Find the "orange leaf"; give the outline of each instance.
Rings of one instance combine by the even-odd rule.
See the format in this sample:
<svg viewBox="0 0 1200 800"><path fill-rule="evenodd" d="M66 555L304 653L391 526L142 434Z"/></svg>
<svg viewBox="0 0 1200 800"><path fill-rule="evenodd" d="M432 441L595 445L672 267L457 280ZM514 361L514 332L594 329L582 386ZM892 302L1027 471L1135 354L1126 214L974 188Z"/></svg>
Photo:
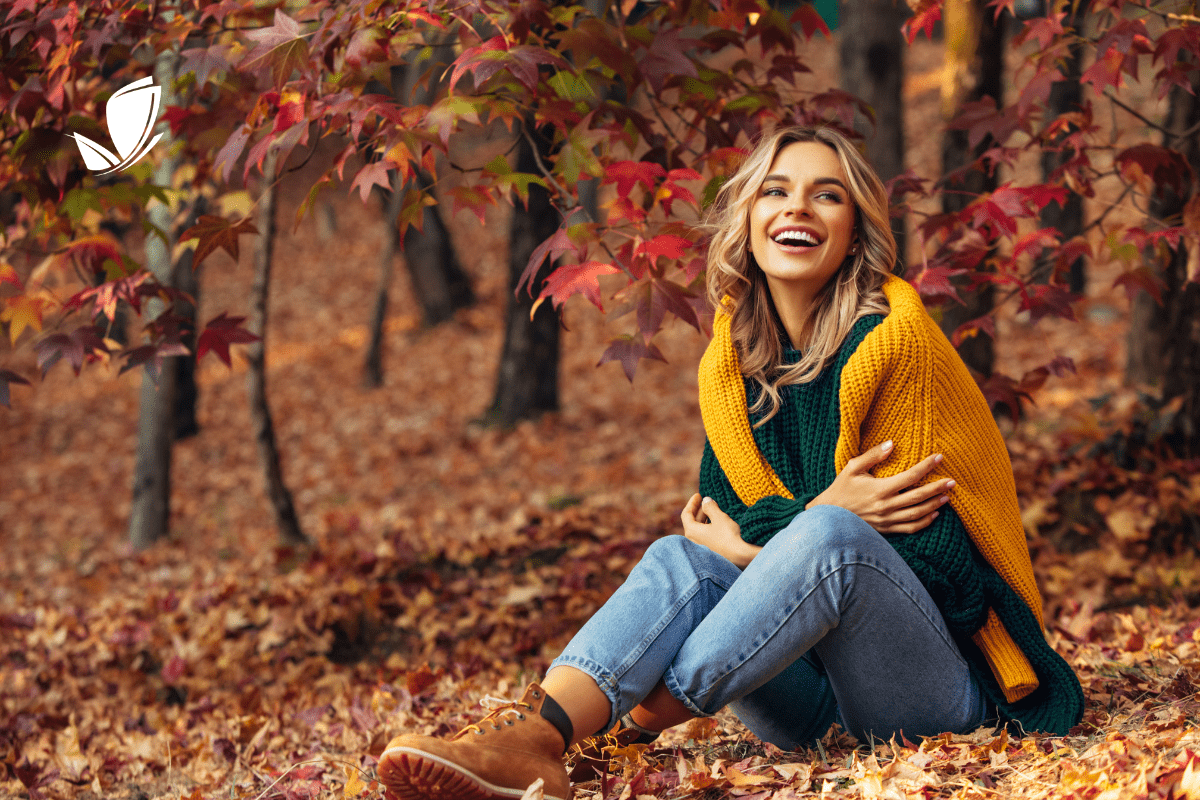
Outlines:
<svg viewBox="0 0 1200 800"><path fill-rule="evenodd" d="M8 263L4 261L0 261L0 284L9 283L16 287L19 292L23 289L22 284L14 268Z"/></svg>

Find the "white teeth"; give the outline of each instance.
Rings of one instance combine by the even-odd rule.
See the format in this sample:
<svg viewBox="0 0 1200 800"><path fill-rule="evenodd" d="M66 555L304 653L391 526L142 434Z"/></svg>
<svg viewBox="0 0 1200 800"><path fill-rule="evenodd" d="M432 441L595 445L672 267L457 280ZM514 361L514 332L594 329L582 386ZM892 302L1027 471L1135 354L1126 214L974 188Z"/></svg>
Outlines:
<svg viewBox="0 0 1200 800"><path fill-rule="evenodd" d="M797 230L785 230L774 236L773 240L780 244L787 245L803 244L804 245L816 245L819 243L816 237L809 232Z"/></svg>

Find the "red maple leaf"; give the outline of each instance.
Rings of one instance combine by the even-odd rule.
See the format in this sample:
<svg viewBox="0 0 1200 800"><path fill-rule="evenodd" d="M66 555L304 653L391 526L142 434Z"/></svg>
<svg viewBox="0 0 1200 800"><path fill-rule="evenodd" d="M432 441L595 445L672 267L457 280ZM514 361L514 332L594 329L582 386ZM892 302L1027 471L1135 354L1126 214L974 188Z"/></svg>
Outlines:
<svg viewBox="0 0 1200 800"><path fill-rule="evenodd" d="M637 68L656 93L661 93L668 78L675 77L698 77L698 72L694 61L686 55L686 51L701 44L701 40L685 37L678 28L659 33L655 38L653 46L640 51Z"/></svg>
<svg viewBox="0 0 1200 800"><path fill-rule="evenodd" d="M1043 228L1023 235L1014 244L1012 256L1015 259L1028 252L1035 257L1039 256L1044 249L1057 246L1059 241L1057 228Z"/></svg>
<svg viewBox="0 0 1200 800"><path fill-rule="evenodd" d="M935 24L941 19L942 13L941 2L922 3L923 8L919 8L912 17L903 23L901 29L909 45L913 44L918 32L923 31L927 39L932 40Z"/></svg>
<svg viewBox="0 0 1200 800"><path fill-rule="evenodd" d="M964 103L958 116L948 124L951 129L967 129L970 148L975 149L989 134L997 144L1007 141L1010 135L1020 127L1020 121L1017 115L1003 112L997 109L995 99L985 95L981 100Z"/></svg>
<svg viewBox="0 0 1200 800"><path fill-rule="evenodd" d="M77 376L85 362L95 360L99 354L108 354L110 350L103 340L103 331L95 325L86 325L75 329L68 334L59 333L46 336L34 345L39 367L43 375L65 355Z"/></svg>
<svg viewBox="0 0 1200 800"><path fill-rule="evenodd" d="M1034 285L1031 293L1023 287L1021 291L1022 300L1018 311L1029 311L1031 322L1035 323L1048 316L1058 317L1072 321L1076 319L1071 303L1077 298L1064 287L1056 285Z"/></svg>
<svg viewBox="0 0 1200 800"><path fill-rule="evenodd" d="M1013 45L1020 45L1031 39L1037 42L1039 51L1046 51L1056 39L1064 34L1065 30L1062 24L1067 15L1065 11L1057 13L1049 14L1032 18L1026 21L1022 30L1013 40Z"/></svg>
<svg viewBox="0 0 1200 800"><path fill-rule="evenodd" d="M970 338L981 333L986 333L990 338L995 339L995 321L991 313L968 321L956 328L951 337L951 342L957 348L963 340Z"/></svg>
<svg viewBox="0 0 1200 800"><path fill-rule="evenodd" d="M626 335L613 340L600 359L596 366L598 367L610 361L619 361L628 380L632 383L638 362L642 359L649 358L666 363L666 359L655 345L646 343L640 336L632 336Z"/></svg>
<svg viewBox="0 0 1200 800"><path fill-rule="evenodd" d="M666 176L666 171L660 164L649 161L633 161L625 160L612 163L604 172L603 184L616 183L618 195L622 197L627 197L635 185L640 183L648 190L653 190L656 180Z"/></svg>
<svg viewBox="0 0 1200 800"><path fill-rule="evenodd" d="M831 31L812 3L808 2L801 2L789 20L789 25L793 28L799 26L806 39L811 39L814 34L819 31L828 39L832 37ZM805 67L803 71L810 71Z"/></svg>
<svg viewBox="0 0 1200 800"><path fill-rule="evenodd" d="M1180 196L1186 194L1192 183L1192 170L1187 160L1179 151L1148 143L1142 143L1128 148L1119 153L1114 159L1122 176L1127 180L1139 184L1146 193L1162 194L1167 187Z"/></svg>
<svg viewBox="0 0 1200 800"><path fill-rule="evenodd" d="M210 350L227 366L231 366L229 346L236 343L247 343L258 341L259 337L242 327L245 317L228 317L226 311L209 321L198 337L196 356L197 362Z"/></svg>
<svg viewBox="0 0 1200 800"><path fill-rule="evenodd" d="M672 259L680 259L695 245L692 241L681 236L670 234L661 234L648 241L640 243L635 247L634 255L644 255L652 261L659 256L665 256Z"/></svg>
<svg viewBox="0 0 1200 800"><path fill-rule="evenodd" d="M386 191L391 191L390 170L392 166L388 161L382 159L363 166L356 174L350 186L350 191L353 192L355 188L359 188L360 196L364 204L368 201L372 189L377 186Z"/></svg>
<svg viewBox="0 0 1200 800"><path fill-rule="evenodd" d="M548 255L552 262L566 252L574 253L576 257L581 257L583 250L569 236L567 229L561 228L550 237L535 248L519 280L514 294L520 291L522 286L529 284L529 292L532 297L532 281L546 259Z"/></svg>
<svg viewBox="0 0 1200 800"><path fill-rule="evenodd" d="M199 266L206 257L218 248L224 249L236 262L239 258L238 237L242 234L258 234L257 229L247 217L235 222L217 216L201 215L196 224L180 235L180 242L196 238L198 242L193 259L193 269Z"/></svg>
<svg viewBox="0 0 1200 800"><path fill-rule="evenodd" d="M574 294L582 294L599 309L603 311L598 280L599 276L617 273L621 271L610 263L587 261L579 264L569 264L561 266L546 278L539 300L549 297L556 308Z"/></svg>

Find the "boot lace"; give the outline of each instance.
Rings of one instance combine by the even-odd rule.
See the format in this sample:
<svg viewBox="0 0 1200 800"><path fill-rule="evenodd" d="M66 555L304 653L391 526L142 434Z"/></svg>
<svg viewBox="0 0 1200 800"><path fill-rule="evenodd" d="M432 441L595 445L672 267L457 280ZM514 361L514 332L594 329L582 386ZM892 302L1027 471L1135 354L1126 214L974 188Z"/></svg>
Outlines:
<svg viewBox="0 0 1200 800"><path fill-rule="evenodd" d="M534 708L531 704L520 701L513 701L488 695L479 702L484 708L492 709L490 713L478 722L467 725L460 733L460 737L472 732L481 735L485 732L484 725L494 731L500 731L504 725L512 726L515 720L526 720L525 714L521 709L532 712Z"/></svg>

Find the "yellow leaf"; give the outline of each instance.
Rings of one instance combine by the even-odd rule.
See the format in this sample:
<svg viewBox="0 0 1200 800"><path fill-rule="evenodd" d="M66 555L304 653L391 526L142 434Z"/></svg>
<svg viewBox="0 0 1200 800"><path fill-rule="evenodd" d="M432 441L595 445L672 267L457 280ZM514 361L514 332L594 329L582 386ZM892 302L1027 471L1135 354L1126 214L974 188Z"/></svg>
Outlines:
<svg viewBox="0 0 1200 800"><path fill-rule="evenodd" d="M0 312L0 322L8 322L10 326L10 340L14 344L26 327L30 327L40 332L42 328L42 312L47 302L39 297L24 295L8 298L4 310Z"/></svg>
<svg viewBox="0 0 1200 800"><path fill-rule="evenodd" d="M1137 540L1143 537L1144 530L1148 530L1149 525L1145 525L1144 516L1133 509L1121 508L1107 515L1105 519L1110 529L1120 541L1126 541Z"/></svg>
<svg viewBox="0 0 1200 800"><path fill-rule="evenodd" d="M347 781L344 787L343 793L345 798L356 798L362 794L368 787L361 777L359 771L348 766L342 768L347 775Z"/></svg>
<svg viewBox="0 0 1200 800"><path fill-rule="evenodd" d="M57 737L55 752L56 760L65 777L77 782L89 765L87 758L83 755L80 743L79 732L72 719L70 727L60 733Z"/></svg>

